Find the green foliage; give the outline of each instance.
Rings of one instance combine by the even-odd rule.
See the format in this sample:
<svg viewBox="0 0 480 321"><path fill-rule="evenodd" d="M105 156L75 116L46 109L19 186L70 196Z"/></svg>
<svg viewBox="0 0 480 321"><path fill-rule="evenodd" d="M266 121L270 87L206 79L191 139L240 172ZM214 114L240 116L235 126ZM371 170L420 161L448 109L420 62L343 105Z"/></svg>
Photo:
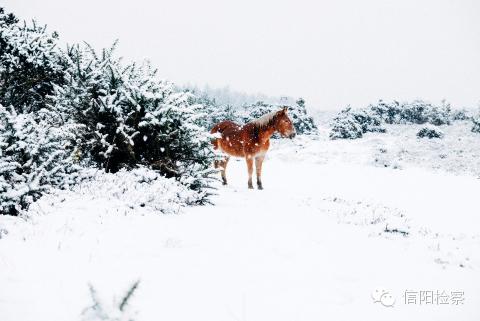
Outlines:
<svg viewBox="0 0 480 321"><path fill-rule="evenodd" d="M409 102L399 103L397 100L390 103L380 100L377 104L371 105L367 107L366 112L375 114L388 124L422 124L429 123L435 125L451 124L450 123L452 117L450 104L442 100L442 104L438 106L432 104L421 100L416 100Z"/></svg>
<svg viewBox="0 0 480 321"><path fill-rule="evenodd" d="M37 121L33 114L18 114L14 108L7 109L0 105L0 214L17 215L45 192L53 187L64 188L76 182L77 178L76 172L78 168L74 165L71 157L72 149L67 138L74 138L75 127L66 126L58 128L54 127L43 121Z"/></svg>
<svg viewBox="0 0 480 321"><path fill-rule="evenodd" d="M352 110L349 106L347 108L341 111L333 120L330 135L330 139L355 139L363 137L363 134L370 132L385 132L385 129L381 125L380 118L374 115L368 113L364 110Z"/></svg>
<svg viewBox="0 0 480 321"><path fill-rule="evenodd" d="M471 118L473 125L471 131L476 133L480 133L480 110L476 115Z"/></svg>
<svg viewBox="0 0 480 321"><path fill-rule="evenodd" d="M86 308L82 313L83 321L96 321L100 320L111 321L132 321L135 319L136 313L131 307L131 302L135 293L137 292L140 282L139 280L133 283L120 300L114 298L113 302L102 300L93 286L89 285L90 294L92 301L92 305Z"/></svg>
<svg viewBox="0 0 480 321"><path fill-rule="evenodd" d="M156 71L147 62L141 65L133 64L124 65L114 54L115 44L111 48L105 49L99 54L89 46L74 46L68 49L64 56L67 66L65 84L56 88L50 107L61 115L62 123L77 123L84 126L78 137L78 146L82 159L90 161L109 172L115 172L122 168L133 168L141 164L158 170L167 177L175 177L188 186L203 193L211 182L213 154L208 133L204 126L206 116L202 110L202 105L196 103L192 94L176 90L172 83L157 80Z"/></svg>
<svg viewBox="0 0 480 321"><path fill-rule="evenodd" d="M429 125L424 127L417 133L417 137L422 138L428 138L432 139L433 138L443 138L444 134L443 133L440 129L436 128L433 126Z"/></svg>
<svg viewBox="0 0 480 321"><path fill-rule="evenodd" d="M206 116L200 104L196 103L192 94L177 90L171 83L157 79L156 72L149 64L125 64L114 55L115 45L98 53L87 45L74 45L63 51L57 48L58 34L48 33L45 27L34 22L19 24L17 18L0 8L0 104L8 108L1 107L0 148L0 214L17 214L47 191L53 187L66 187L75 177L76 165L95 165L111 172L143 166L156 170L166 177L175 177L183 184L198 192L199 203L207 201L214 171L211 165L214 157L208 130L204 128Z"/></svg>
<svg viewBox="0 0 480 321"><path fill-rule="evenodd" d="M58 36L55 32L51 34L47 32L45 26L38 26L36 22L19 24L17 19L12 13L8 14L0 7L0 103L4 106L13 106L18 112L35 112L46 107L46 97L52 93L54 85L62 83L64 75L57 49Z"/></svg>
<svg viewBox="0 0 480 321"><path fill-rule="evenodd" d="M247 123L264 115L273 111L279 111L284 105L273 104L262 101L258 101L252 104L247 104L237 107L226 104L218 104L215 99L204 93L197 94L196 102L202 104L204 109L208 116L205 120L205 125L207 128L211 128L216 124L224 120L231 120L238 123L243 124ZM305 101L300 97L293 106L288 106L288 113L298 134L314 134L317 128L312 117L308 115L305 104Z"/></svg>
<svg viewBox="0 0 480 321"><path fill-rule="evenodd" d="M316 132L317 128L312 117L308 114L305 101L303 98L299 98L296 102L294 106L289 109L289 114L292 119L293 123L298 134L311 134Z"/></svg>
<svg viewBox="0 0 480 321"><path fill-rule="evenodd" d="M451 110L450 104L444 101L438 107L432 104L421 100L416 100L412 102L406 102L402 103L395 101L389 103L381 100L376 104L370 105L366 108L354 110L349 107L343 110L334 118L330 135L331 139L345 138L350 139L362 138L365 132L385 132L385 130L381 125L382 123L391 124L419 124L446 125L450 124L453 117Z"/></svg>

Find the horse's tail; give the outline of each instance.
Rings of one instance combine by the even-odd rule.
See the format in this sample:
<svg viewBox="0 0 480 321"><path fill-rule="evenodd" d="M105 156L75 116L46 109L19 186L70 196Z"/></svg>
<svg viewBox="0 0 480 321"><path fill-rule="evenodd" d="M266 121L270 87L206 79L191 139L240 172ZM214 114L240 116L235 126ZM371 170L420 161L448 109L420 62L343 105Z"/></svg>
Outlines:
<svg viewBox="0 0 480 321"><path fill-rule="evenodd" d="M214 149L219 149L220 147L220 141L222 138L225 131L229 132L228 131L233 129L240 128L238 125L231 121L227 120L216 124L211 130L210 133L215 136L212 140L212 144L214 145Z"/></svg>
<svg viewBox="0 0 480 321"><path fill-rule="evenodd" d="M213 134L221 133L222 129L220 125L222 124L217 124L211 129L210 133ZM219 138L212 138L211 143L212 141L213 147L216 151L219 147Z"/></svg>

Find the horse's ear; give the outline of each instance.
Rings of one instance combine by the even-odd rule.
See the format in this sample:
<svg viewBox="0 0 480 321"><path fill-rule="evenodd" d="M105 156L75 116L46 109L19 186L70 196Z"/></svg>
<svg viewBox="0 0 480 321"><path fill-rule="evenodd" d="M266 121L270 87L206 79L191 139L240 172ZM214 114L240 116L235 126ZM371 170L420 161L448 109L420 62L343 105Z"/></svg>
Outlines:
<svg viewBox="0 0 480 321"><path fill-rule="evenodd" d="M288 108L288 106L284 106L282 109L282 112L285 113L287 112Z"/></svg>

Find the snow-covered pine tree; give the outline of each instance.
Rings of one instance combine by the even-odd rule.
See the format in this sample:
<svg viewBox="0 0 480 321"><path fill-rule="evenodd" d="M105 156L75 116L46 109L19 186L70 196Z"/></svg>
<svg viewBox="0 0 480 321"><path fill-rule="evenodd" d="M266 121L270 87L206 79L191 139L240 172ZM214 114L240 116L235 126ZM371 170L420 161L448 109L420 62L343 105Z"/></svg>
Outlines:
<svg viewBox="0 0 480 321"><path fill-rule="evenodd" d="M173 84L165 83L163 95L165 99L164 103L152 111L151 115L155 117L152 123L147 123L151 118L146 118L146 124L141 124L142 136L151 135L152 141L144 147L153 167L161 169L165 165L169 170L174 169L173 176L178 177L183 184L208 196L208 191L213 180L213 175L217 172L211 167L215 156L213 152L209 130L200 125L204 122L206 114L202 112L202 105L196 104L194 97L189 93L175 91Z"/></svg>
<svg viewBox="0 0 480 321"><path fill-rule="evenodd" d="M418 131L416 136L419 138L430 138L428 139L437 138L442 138L444 137L444 133L436 126L430 125L432 124L427 124L420 129L420 131Z"/></svg>
<svg viewBox="0 0 480 321"><path fill-rule="evenodd" d="M480 133L480 109L477 114L471 117L472 123L473 123L473 127L472 127L471 131L476 133Z"/></svg>
<svg viewBox="0 0 480 321"><path fill-rule="evenodd" d="M411 102L407 102L399 103L397 100L390 103L380 100L377 104L369 105L366 109L367 113L373 112L381 118L381 120L388 124L422 124L429 123L435 125L440 125L449 124L452 117L450 104L444 100L443 100L441 105L434 105L428 102L421 100L415 100Z"/></svg>
<svg viewBox="0 0 480 321"><path fill-rule="evenodd" d="M202 110L206 114L204 126L205 128L210 129L217 123L225 120L238 121L239 116L238 114L238 110L229 104L218 104L216 99L209 97L206 93L198 92L191 90L192 94L196 97L195 102L203 106Z"/></svg>
<svg viewBox="0 0 480 321"><path fill-rule="evenodd" d="M407 103L402 104L402 110L401 108L400 119L401 123L405 123L422 124L427 123L429 119L430 112L432 108L431 104L425 102L421 100L414 100L414 101Z"/></svg>
<svg viewBox="0 0 480 321"><path fill-rule="evenodd" d="M411 102L406 102L401 105L400 114L400 123L405 123L422 124L429 123L435 125L450 124L451 112L450 104L444 100L440 106L432 105L434 104L421 100L415 100Z"/></svg>
<svg viewBox="0 0 480 321"><path fill-rule="evenodd" d="M310 134L314 133L317 128L312 117L307 113L305 102L304 98L300 98L296 101L295 105L289 108L288 112L296 130L298 134Z"/></svg>
<svg viewBox="0 0 480 321"><path fill-rule="evenodd" d="M443 125L448 125L451 123L452 115L451 105L444 99L443 99L440 106L430 105L431 106L428 113L428 122L436 126Z"/></svg>
<svg viewBox="0 0 480 321"><path fill-rule="evenodd" d="M4 106L13 106L19 112L34 112L46 107L45 98L52 93L54 84L60 84L63 80L63 70L56 46L58 39L57 33L48 33L45 26L40 26L34 21L30 24L24 23L19 25L17 17L10 13L6 13L4 9L0 7L0 103Z"/></svg>
<svg viewBox="0 0 480 321"><path fill-rule="evenodd" d="M245 124L264 115L273 111L279 110L281 108L271 104L269 104L263 101L258 101L254 104L248 105L244 105L242 109L239 111L239 115Z"/></svg>
<svg viewBox="0 0 480 321"><path fill-rule="evenodd" d="M314 122L312 117L308 115L305 104L305 100L303 98L299 98L293 106L288 106L288 113L298 134L310 134L314 132L317 128ZM276 104L270 104L263 101L259 101L254 104L250 105L244 105L242 110L240 110L239 114L239 118L243 119L243 122L246 123L260 117L265 114L270 112L279 110L285 106Z"/></svg>
<svg viewBox="0 0 480 321"><path fill-rule="evenodd" d="M355 139L363 137L364 132L361 124L357 120L354 115L351 111L351 107L347 107L347 108L343 110L334 118L332 122L330 135L330 139Z"/></svg>
<svg viewBox="0 0 480 321"><path fill-rule="evenodd" d="M44 193L53 187L64 188L75 182L78 177L76 173L77 168L73 163L71 157L71 149L69 145L69 139L74 139L73 128L65 126L60 128L53 127L46 123L37 121L33 114L26 113L20 114L12 107L8 109L0 105L0 214L16 215L27 207Z"/></svg>
<svg viewBox="0 0 480 321"><path fill-rule="evenodd" d="M355 139L363 137L363 134L369 132L385 132L386 130L381 125L381 118L372 112L368 112L369 110L360 109L356 110L353 109L349 106L338 114L332 121L330 136L331 139Z"/></svg>
<svg viewBox="0 0 480 321"><path fill-rule="evenodd" d="M453 110L452 109L451 117L452 121L464 121L469 120L472 118L471 111L468 110L464 108L459 109Z"/></svg>
<svg viewBox="0 0 480 321"><path fill-rule="evenodd" d="M56 93L52 99L52 108L64 116L63 122L81 123L85 128L79 135L79 150L83 159L89 160L110 172L115 172L122 168L132 168L138 165L145 165L158 170L168 177L175 177L194 190L205 193L211 181L213 155L208 130L200 125L205 123L206 114L202 110L202 106L196 103L192 94L176 90L172 83L157 80L156 72L147 62L141 65L131 64L124 66L119 58L114 56L115 45L98 54L90 46L77 46L68 49L64 56L68 66L65 86L56 86Z"/></svg>
<svg viewBox="0 0 480 321"><path fill-rule="evenodd" d="M231 120L240 124L245 124L270 112L279 110L284 106L281 99L270 97L263 95L249 95L242 93L234 92L227 88L213 90L208 87L203 90L187 87L187 90L193 93L196 97L196 102L204 106L204 110L207 114L205 127L212 128L216 123L226 120ZM312 117L307 112L304 98L299 98L293 105L293 100L288 97L282 97L286 99L286 103L293 123L296 129L298 134L308 134L312 133L317 129ZM267 100L258 99L263 97Z"/></svg>
<svg viewBox="0 0 480 321"><path fill-rule="evenodd" d="M400 123L400 117L402 109L402 105L398 101L394 101L390 103L386 102L380 99L379 102L375 104L367 106L367 108L380 117L381 120L388 124L396 124Z"/></svg>
<svg viewBox="0 0 480 321"><path fill-rule="evenodd" d="M126 115L123 105L126 99L123 81L122 72L128 72L128 70L122 70L119 59L112 57L115 44L111 48L103 50L98 56L91 47L76 45L68 48L63 57L66 65L66 74L64 86L55 86L55 94L51 96L50 110L54 110L57 114L62 115L61 119L62 123L78 123L84 126L82 131L78 133L78 141L77 150L83 161L87 160L100 165L108 171L116 171L129 164L135 164L135 158L132 149L132 135L136 132L126 124ZM135 108L129 116L135 118L137 112Z"/></svg>

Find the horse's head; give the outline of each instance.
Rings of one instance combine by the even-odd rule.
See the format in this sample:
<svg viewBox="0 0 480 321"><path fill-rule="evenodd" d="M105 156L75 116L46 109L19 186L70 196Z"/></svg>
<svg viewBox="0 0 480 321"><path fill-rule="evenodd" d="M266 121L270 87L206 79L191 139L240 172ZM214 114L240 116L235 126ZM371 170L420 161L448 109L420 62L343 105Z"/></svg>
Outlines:
<svg viewBox="0 0 480 321"><path fill-rule="evenodd" d="M287 107L284 107L283 109L277 112L277 117L276 121L275 128L281 135L283 137L293 138L296 136L296 132L292 122L288 116L287 111Z"/></svg>

